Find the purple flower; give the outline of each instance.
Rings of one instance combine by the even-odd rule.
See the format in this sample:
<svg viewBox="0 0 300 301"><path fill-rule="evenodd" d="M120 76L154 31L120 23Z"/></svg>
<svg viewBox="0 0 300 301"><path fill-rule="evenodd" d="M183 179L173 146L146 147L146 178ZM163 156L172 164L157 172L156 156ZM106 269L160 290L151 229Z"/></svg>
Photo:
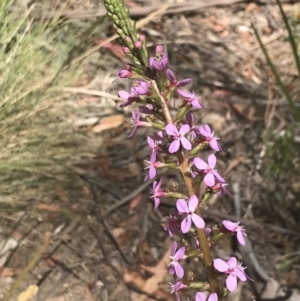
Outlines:
<svg viewBox="0 0 300 301"><path fill-rule="evenodd" d="M135 81L132 85L132 91L137 95L148 95L149 93L149 86L147 82L143 80L137 80L139 81Z"/></svg>
<svg viewBox="0 0 300 301"><path fill-rule="evenodd" d="M155 156L152 154L151 153L150 161L146 160L144 161L149 165L144 169L149 169L149 172L145 179L145 182L149 177L149 179L153 179L156 175L156 168L163 167L163 163L159 162L156 162L156 156Z"/></svg>
<svg viewBox="0 0 300 301"><path fill-rule="evenodd" d="M173 86L182 87L187 85L191 83L193 79L189 78L177 81L176 77L174 73L171 69L167 69L166 72L166 76L167 78L171 83L172 88Z"/></svg>
<svg viewBox="0 0 300 301"><path fill-rule="evenodd" d="M222 222L224 227L231 232L236 233L237 235L237 239L241 245L245 246L245 241L244 236L247 236L245 232L245 231L244 227L239 225L241 223L239 222L233 222L226 220L225 220Z"/></svg>
<svg viewBox="0 0 300 301"><path fill-rule="evenodd" d="M142 42L140 41L135 41L134 43L134 47L137 49L141 49L142 47Z"/></svg>
<svg viewBox="0 0 300 301"><path fill-rule="evenodd" d="M138 127L151 127L151 126L148 122L142 121L140 119L140 112L138 111L132 111L132 119L135 125L134 124L134 129L132 133L128 136L130 137L133 136L133 135L136 131Z"/></svg>
<svg viewBox="0 0 300 301"><path fill-rule="evenodd" d="M190 129L189 125L186 124L181 126L182 127L178 130L176 126L173 124L168 124L165 129L166 129L167 134L171 136L174 136L174 141L170 144L169 148L169 152L172 153L174 153L178 151L180 146L180 144L187 150L191 150L192 146L191 142L185 137L183 136L186 134L190 131Z"/></svg>
<svg viewBox="0 0 300 301"><path fill-rule="evenodd" d="M203 105L199 102L199 98L201 98L194 93L195 92L183 91L185 90L178 89L177 92L182 96L187 99L185 101L185 102L191 104L193 107L201 109Z"/></svg>
<svg viewBox="0 0 300 301"><path fill-rule="evenodd" d="M193 221L197 228L203 229L205 225L205 224L202 218L196 214L194 212L198 204L198 199L194 194L189 200L187 203L184 199L178 199L176 205L178 212L185 215L186 217L182 220L181 225L181 229L182 233L188 233L190 229Z"/></svg>
<svg viewBox="0 0 300 301"><path fill-rule="evenodd" d="M138 100L139 100L139 98L132 90L131 88L131 92L130 94L126 91L122 90L118 92L118 96L123 99L128 100L124 102L119 106L121 107L125 107L129 105Z"/></svg>
<svg viewBox="0 0 300 301"><path fill-rule="evenodd" d="M172 236L179 232L180 228L180 226L178 218L175 216L170 215L170 217L165 227L164 226L164 230L167 230L169 234L170 237L174 237Z"/></svg>
<svg viewBox="0 0 300 301"><path fill-rule="evenodd" d="M151 150L151 154L154 153L156 158L157 154L157 153L161 151L160 147L158 145L162 143L163 141L163 133L164 132L160 131L153 136L149 135L147 138L148 145L150 146Z"/></svg>
<svg viewBox="0 0 300 301"><path fill-rule="evenodd" d="M151 191L153 195L152 194L151 198L154 198L154 210L156 210L160 203L160 198L161 198L168 195L167 193L160 189L162 183L162 179L164 178L161 178L159 182L155 181L153 182L153 186L152 191Z"/></svg>
<svg viewBox="0 0 300 301"><path fill-rule="evenodd" d="M226 280L226 286L228 290L232 292L236 289L237 285L237 278L238 278L242 281L246 281L247 279L246 275L244 271L245 267L244 267L240 264L237 263L237 259L234 257L230 257L228 261L226 262L221 259L215 259L214 261L214 265L215 269L228 275L227 279Z"/></svg>
<svg viewBox="0 0 300 301"><path fill-rule="evenodd" d="M197 137L197 134L199 130L199 127L195 125L194 124L194 118L191 112L187 112L185 116L186 120L182 122L184 123L182 124L188 124L190 126L191 138L194 139Z"/></svg>
<svg viewBox="0 0 300 301"><path fill-rule="evenodd" d="M130 65L126 65L125 69L121 70L117 73L117 76L120 78L129 78L133 76L133 71L132 73Z"/></svg>
<svg viewBox="0 0 300 301"><path fill-rule="evenodd" d="M178 292L179 290L187 288L187 285L183 284L181 280L177 280L175 284L169 283L170 285L170 293L174 293L176 297L176 301L180 301L180 299L178 295Z"/></svg>
<svg viewBox="0 0 300 301"><path fill-rule="evenodd" d="M228 190L227 191L226 186L229 184L222 182L224 183L218 182L220 183L216 183L212 188L211 186L212 191L218 195L219 196L227 194L228 195L232 197L232 196Z"/></svg>
<svg viewBox="0 0 300 301"><path fill-rule="evenodd" d="M159 71L164 71L168 63L168 59L164 52L163 46L162 45L158 45L157 47L156 45L156 52L155 57L150 57L149 59L149 63L151 67Z"/></svg>
<svg viewBox="0 0 300 301"><path fill-rule="evenodd" d="M206 141L208 141L212 149L216 151L220 151L222 150L220 146L217 141L217 140L221 139L219 137L215 137L214 130L213 132L209 126L210 125L205 124L204 126L200 126L199 131L200 134L206 138Z"/></svg>
<svg viewBox="0 0 300 301"><path fill-rule="evenodd" d="M184 270L178 261L182 260L184 259L185 251L185 247L181 247L178 251L177 249L177 245L176 241L174 241L172 247L171 254L170 258L172 259L171 263L169 264L170 270L170 274L176 274L178 278L183 278L184 274Z"/></svg>
<svg viewBox="0 0 300 301"><path fill-rule="evenodd" d="M216 156L213 154L212 154L208 156L208 163L207 163L203 160L197 157L195 158L193 162L196 167L204 173L206 174L204 178L204 182L207 186L212 187L215 185L216 181L215 177L220 182L224 182L224 180L214 168L215 168L216 164Z"/></svg>
<svg viewBox="0 0 300 301"><path fill-rule="evenodd" d="M195 297L195 301L218 301L218 297L216 293L213 293L209 295L208 299L206 299L206 295L205 294L201 292L197 292Z"/></svg>

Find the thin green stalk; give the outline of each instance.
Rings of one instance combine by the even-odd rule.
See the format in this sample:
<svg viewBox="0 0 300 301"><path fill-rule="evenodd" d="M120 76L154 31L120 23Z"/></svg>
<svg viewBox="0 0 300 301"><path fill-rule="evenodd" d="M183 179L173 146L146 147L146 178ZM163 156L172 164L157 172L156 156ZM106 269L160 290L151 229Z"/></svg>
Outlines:
<svg viewBox="0 0 300 301"><path fill-rule="evenodd" d="M266 59L267 63L271 69L272 72L281 90L288 102L290 107L291 108L294 115L297 120L300 121L300 112L298 108L296 107L294 102L290 94L283 83L268 53L266 48L262 42L262 41L256 29L252 23L251 26L258 41L260 47Z"/></svg>
<svg viewBox="0 0 300 301"><path fill-rule="evenodd" d="M298 75L300 79L300 58L298 54L297 47L295 40L295 37L294 37L290 26L286 15L282 7L280 0L276 0L278 6L284 23L287 31L288 33L288 38L292 48L293 54L298 72Z"/></svg>

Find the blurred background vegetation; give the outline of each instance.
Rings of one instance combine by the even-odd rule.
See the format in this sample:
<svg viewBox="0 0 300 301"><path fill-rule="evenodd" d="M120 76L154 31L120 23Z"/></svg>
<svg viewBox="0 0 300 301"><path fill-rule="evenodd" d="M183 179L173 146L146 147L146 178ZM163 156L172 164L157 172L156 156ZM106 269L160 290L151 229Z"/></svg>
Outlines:
<svg viewBox="0 0 300 301"><path fill-rule="evenodd" d="M0 49L1 55L0 66L0 188L2 200L0 204L1 211L9 211L12 205L21 200L13 197L19 195L30 199L30 192L40 188L46 191L56 183L72 183L76 175L70 171L70 167L79 162L90 159L94 148L84 132L75 131L68 117L77 109L69 94L63 91L64 87L74 84L83 72L80 59L76 64L72 64L74 59L91 47L91 41L103 22L101 18L94 22L73 22L60 16L60 10L64 8L56 7L55 13L57 17L46 19L33 17L32 11L39 11L39 6L47 11L46 3L38 2L29 7L24 1L2 0L0 6Z"/></svg>

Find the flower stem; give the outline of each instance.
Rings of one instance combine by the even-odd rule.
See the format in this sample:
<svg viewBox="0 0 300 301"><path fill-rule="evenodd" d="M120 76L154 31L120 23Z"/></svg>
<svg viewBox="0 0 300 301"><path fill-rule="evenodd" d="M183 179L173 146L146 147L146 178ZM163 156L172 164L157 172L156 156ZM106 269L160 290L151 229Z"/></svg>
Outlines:
<svg viewBox="0 0 300 301"><path fill-rule="evenodd" d="M198 237L203 254L203 258L206 269L207 274L211 292L212 293L214 292L218 294L218 300L221 301L222 297L219 287L216 275L214 271L212 257L209 245L206 236L204 229L196 229ZM193 186L193 183L189 169L188 159L185 157L182 151L178 153L177 157L179 161L180 169L182 175L186 186L189 197L196 194L195 190ZM200 203L199 203L195 211L198 216L202 217Z"/></svg>
<svg viewBox="0 0 300 301"><path fill-rule="evenodd" d="M204 229L196 229L199 241L203 254L203 258L206 269L207 274L211 293L217 293L218 297L218 301L222 301L222 295L218 284L217 277L214 271L213 262L211 253L210 249ZM189 197L197 194L193 185L193 182L189 168L188 158L185 156L183 151L179 151L177 154L177 158L179 163L181 173L185 183ZM171 113L168 107L167 102L160 92L155 81L152 81L152 86L160 98L161 103L163 112L167 123L174 123ZM200 201L195 211L198 216L202 217L201 210L201 204Z"/></svg>

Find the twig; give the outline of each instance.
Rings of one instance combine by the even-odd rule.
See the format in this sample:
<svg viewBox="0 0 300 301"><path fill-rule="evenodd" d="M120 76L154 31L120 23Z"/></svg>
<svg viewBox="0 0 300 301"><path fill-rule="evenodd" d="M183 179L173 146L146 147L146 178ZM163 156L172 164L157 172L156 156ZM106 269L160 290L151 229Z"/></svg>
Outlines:
<svg viewBox="0 0 300 301"><path fill-rule="evenodd" d="M146 181L146 182L141 185L135 190L134 191L123 198L115 204L109 207L106 213L107 216L112 212L120 207L124 205L132 199L138 194L140 193L147 188L151 184L159 177L162 175L160 174L161 175L157 175L154 179Z"/></svg>
<svg viewBox="0 0 300 301"><path fill-rule="evenodd" d="M201 1L199 0L194 2L185 1L180 3L174 3L167 5L169 6L165 13L168 14L191 13L195 13L202 9L214 6L224 6L247 2L247 0L211 0ZM82 18L101 17L106 14L106 10L101 8L97 10L94 8L87 9L85 8L76 12L68 10L61 12L51 12L40 15L32 16L37 19L42 18L46 19L63 16L77 18ZM143 7L134 7L130 9L130 16L135 17L141 17L153 13L158 8L158 4L151 5ZM276 4L275 0L261 0L260 3ZM297 3L297 0L282 0L282 2L289 3Z"/></svg>

